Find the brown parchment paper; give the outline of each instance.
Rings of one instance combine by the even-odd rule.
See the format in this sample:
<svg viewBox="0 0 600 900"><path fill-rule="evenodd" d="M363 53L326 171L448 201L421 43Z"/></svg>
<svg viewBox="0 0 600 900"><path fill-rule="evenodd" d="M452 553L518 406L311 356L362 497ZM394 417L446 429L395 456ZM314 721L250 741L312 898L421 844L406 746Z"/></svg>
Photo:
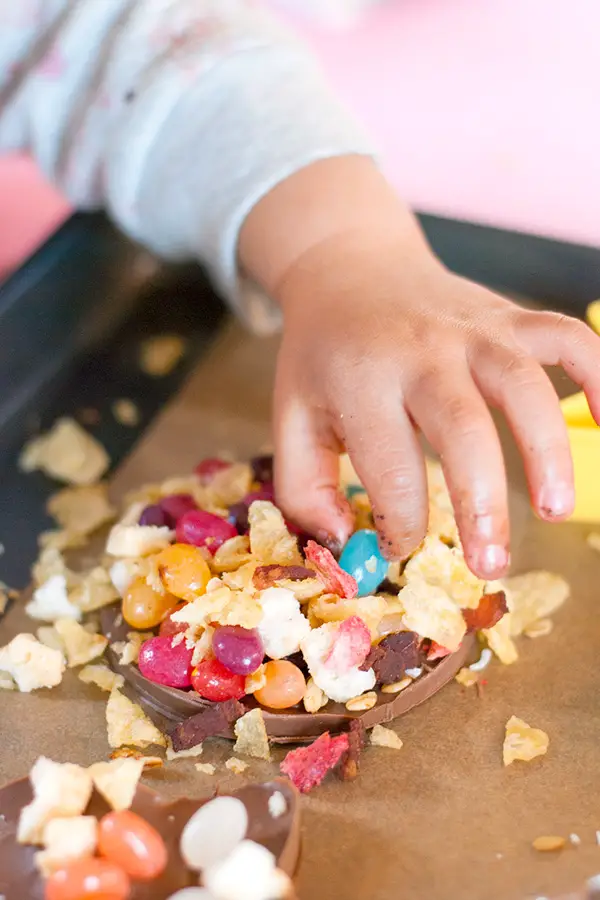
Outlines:
<svg viewBox="0 0 600 900"><path fill-rule="evenodd" d="M453 682L441 694L393 725L405 743L401 751L367 748L358 781L345 785L332 778L303 800L304 851L298 882L301 900L424 900L512 900L568 894L600 870L600 852L595 833L600 827L600 619L598 607L600 557L585 545L585 528L569 525L549 527L530 515L520 471L511 448L508 455L512 495L514 572L535 568L553 568L572 581L573 598L556 616L553 634L536 640L521 639L519 663L507 668L495 661L486 672L482 696ZM250 338L233 326L227 329L176 401L167 410L114 480L117 493L138 483L188 471L201 457L228 449L243 458L269 441L270 397L276 344ZM25 775L38 755L87 764L108 756L104 718L106 695L69 674L60 689L27 695L0 691L0 782ZM244 776L234 776L220 765L217 779L198 774L190 761L176 761L145 779L168 796L202 794L221 782L224 788L272 775L284 752L275 749L273 764L253 762ZM505 724L513 713L549 733L551 746L545 758L504 768L500 757ZM557 855L537 855L529 845L538 835L577 833L582 843ZM34 629L16 605L0 625L1 644L18 631ZM231 746L221 740L206 743L203 760L221 764L231 753Z"/></svg>

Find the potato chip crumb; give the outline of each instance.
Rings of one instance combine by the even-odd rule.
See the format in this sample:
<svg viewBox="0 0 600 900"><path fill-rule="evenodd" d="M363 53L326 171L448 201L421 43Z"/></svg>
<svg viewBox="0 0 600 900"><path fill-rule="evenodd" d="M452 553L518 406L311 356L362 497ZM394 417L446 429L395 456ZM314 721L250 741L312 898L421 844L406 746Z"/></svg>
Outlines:
<svg viewBox="0 0 600 900"><path fill-rule="evenodd" d="M249 764L235 757L230 757L225 763L225 767L229 770L233 772L234 774L239 775L245 772L249 768Z"/></svg>
<svg viewBox="0 0 600 900"><path fill-rule="evenodd" d="M157 756L148 756L135 749L127 747L121 747L111 752L110 757L112 760L121 759L133 759L142 761L144 770L163 767L164 763L162 758Z"/></svg>
<svg viewBox="0 0 600 900"><path fill-rule="evenodd" d="M429 535L406 565L403 575L408 585L415 581L423 581L428 585L441 588L459 607L467 609L477 609L484 590L484 582L471 573L467 566L461 550L457 548L450 548L437 537Z"/></svg>
<svg viewBox="0 0 600 900"><path fill-rule="evenodd" d="M195 763L195 769L202 774L213 776L216 771L215 765L208 763Z"/></svg>
<svg viewBox="0 0 600 900"><path fill-rule="evenodd" d="M541 570L528 572L524 574L503 579L502 586L505 591L510 612L510 632L513 637L520 635L531 625L541 619L548 617L564 604L570 594L570 586L566 580L555 573Z"/></svg>
<svg viewBox="0 0 600 900"><path fill-rule="evenodd" d="M234 727L234 731L237 739L233 749L238 753L261 759L271 760L270 747L262 710L257 708L250 711L236 721Z"/></svg>
<svg viewBox="0 0 600 900"><path fill-rule="evenodd" d="M461 609L441 586L427 584L423 579L415 577L407 586L400 591L399 598L405 609L404 620L405 627L424 637L430 638L442 646L453 652L458 649L466 633L466 625Z"/></svg>
<svg viewBox="0 0 600 900"><path fill-rule="evenodd" d="M36 636L39 641L46 646L59 651L65 656L65 645L54 626L40 626L36 631Z"/></svg>
<svg viewBox="0 0 600 900"><path fill-rule="evenodd" d="M533 849L540 852L552 852L562 850L566 844L565 838L561 836L553 836L550 835L546 836L541 836L535 839L532 843Z"/></svg>
<svg viewBox="0 0 600 900"><path fill-rule="evenodd" d="M600 553L600 532L590 532L587 537L586 540L587 545L592 549Z"/></svg>
<svg viewBox="0 0 600 900"><path fill-rule="evenodd" d="M544 731L531 727L524 721L512 715L506 725L506 732L503 747L503 762L506 767L516 760L530 761L536 757L546 753L549 745L549 737Z"/></svg>
<svg viewBox="0 0 600 900"><path fill-rule="evenodd" d="M108 740L110 747L115 748L127 745L138 747L144 749L151 745L166 747L166 738L145 714L140 706L132 702L116 688L111 692L106 709L106 717L108 733Z"/></svg>
<svg viewBox="0 0 600 900"><path fill-rule="evenodd" d="M118 656L120 665L128 665L137 663L141 646L148 640L154 636L153 632L137 632L133 631L127 633L127 641L114 642L110 647Z"/></svg>
<svg viewBox="0 0 600 900"><path fill-rule="evenodd" d="M270 796L268 802L268 807L270 815L275 819L279 818L287 812L288 806L285 798L281 791L275 791Z"/></svg>
<svg viewBox="0 0 600 900"><path fill-rule="evenodd" d="M136 427L140 421L140 411L134 402L127 398L120 398L113 402L111 408L115 420L120 424L127 427Z"/></svg>
<svg viewBox="0 0 600 900"><path fill-rule="evenodd" d="M91 634L78 623L71 619L61 618L56 621L55 628L65 646L68 667L71 668L85 664L102 655L109 641L103 635Z"/></svg>
<svg viewBox="0 0 600 900"><path fill-rule="evenodd" d="M203 753L203 747L202 743L196 745L189 748L178 751L175 751L170 738L167 738L166 753L166 759L169 761L174 761L178 759L191 758L197 758Z"/></svg>
<svg viewBox="0 0 600 900"><path fill-rule="evenodd" d="M9 674L0 670L0 690L11 690L9 691L17 690L17 686L15 682Z"/></svg>
<svg viewBox="0 0 600 900"><path fill-rule="evenodd" d="M110 572L101 566L96 566L81 577L80 581L70 593L70 598L77 608L86 613L94 612L111 604L118 599L118 593L110 577Z"/></svg>
<svg viewBox="0 0 600 900"><path fill-rule="evenodd" d="M399 736L394 731L379 724L374 726L370 734L370 743L376 746L385 747L400 750L403 746L403 742Z"/></svg>
<svg viewBox="0 0 600 900"><path fill-rule="evenodd" d="M112 809L118 811L127 809L131 807L144 766L144 761L140 758L127 757L114 759L108 762L100 762L88 767L95 787Z"/></svg>
<svg viewBox="0 0 600 900"><path fill-rule="evenodd" d="M580 846L581 844L581 838L575 833L571 833L569 836L569 842L574 846Z"/></svg>
<svg viewBox="0 0 600 900"><path fill-rule="evenodd" d="M246 694L253 694L257 691L262 689L267 684L266 669L266 664L262 664L257 670L246 677L245 684L245 688Z"/></svg>
<svg viewBox="0 0 600 900"><path fill-rule="evenodd" d="M0 671L7 673L14 680L20 692L28 692L42 688L51 688L57 686L62 681L65 665L63 654L58 650L48 647L41 643L31 634L22 633L16 636L4 647L0 648Z"/></svg>
<svg viewBox="0 0 600 900"><path fill-rule="evenodd" d="M267 501L255 501L250 507L248 515L249 523L250 545L253 556L261 561L265 565L273 564L286 565L302 565L303 561L298 549L297 539L288 530L280 510L273 504Z"/></svg>
<svg viewBox="0 0 600 900"><path fill-rule="evenodd" d="M537 621L525 628L524 633L526 637L533 639L549 635L553 629L553 622L551 619L545 618Z"/></svg>
<svg viewBox="0 0 600 900"><path fill-rule="evenodd" d="M471 670L467 667L462 667L454 678L462 687L471 687L477 684L479 676L477 672Z"/></svg>
<svg viewBox="0 0 600 900"><path fill-rule="evenodd" d="M147 525L117 523L111 530L106 547L106 553L111 556L119 558L132 558L148 556L159 552L169 546L175 535L173 531L167 527Z"/></svg>
<svg viewBox="0 0 600 900"><path fill-rule="evenodd" d="M22 471L29 472L40 469L50 476L64 482L76 485L90 485L96 482L104 475L110 464L108 455L100 443L88 433L74 419L64 418L58 420L49 432L29 442L24 448L19 460L19 465Z"/></svg>
<svg viewBox="0 0 600 900"><path fill-rule="evenodd" d="M84 684L92 684L109 693L115 688L121 688L124 683L124 677L112 671L109 667L101 664L95 665L88 665L81 669L77 676Z"/></svg>
<svg viewBox="0 0 600 900"><path fill-rule="evenodd" d="M67 580L63 574L54 574L34 591L32 599L25 607L26 614L33 619L49 622L53 622L61 618L71 618L77 621L81 619L82 613L80 609L70 601L67 588Z"/></svg>
<svg viewBox="0 0 600 900"><path fill-rule="evenodd" d="M88 771L80 766L68 763L63 764L57 763L45 757L39 757L32 768L29 776L33 791L33 801L22 809L19 820L17 834L17 842L23 844L42 844L44 828L51 819L63 817L79 816L83 814L89 802L93 787L92 778Z"/></svg>
<svg viewBox="0 0 600 900"><path fill-rule="evenodd" d="M186 344L182 336L165 334L153 337L144 341L140 348L139 364L143 372L151 377L158 378L166 376L178 365L186 350Z"/></svg>
<svg viewBox="0 0 600 900"><path fill-rule="evenodd" d="M510 611L499 621L492 628L483 630L482 634L486 640L490 649L500 660L503 664L508 665L513 664L518 658L518 651L511 637L511 613Z"/></svg>
<svg viewBox="0 0 600 900"><path fill-rule="evenodd" d="M93 856L96 850L98 825L97 819L93 816L75 816L71 817L57 817L50 820L44 828L43 836L44 850L35 854L34 858L36 866L43 877L48 877L58 869L70 863Z"/></svg>
<svg viewBox="0 0 600 900"><path fill-rule="evenodd" d="M106 484L101 483L93 485L66 488L52 495L49 499L46 506L47 511L65 531L84 537L90 535L103 525L115 518L116 511L110 502L108 496L108 489Z"/></svg>

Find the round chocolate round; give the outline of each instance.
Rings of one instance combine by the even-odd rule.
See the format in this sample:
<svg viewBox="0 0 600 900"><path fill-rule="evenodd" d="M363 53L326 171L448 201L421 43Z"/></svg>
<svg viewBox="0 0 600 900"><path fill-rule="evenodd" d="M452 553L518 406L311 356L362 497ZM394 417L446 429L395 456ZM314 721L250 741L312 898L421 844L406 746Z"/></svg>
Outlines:
<svg viewBox="0 0 600 900"><path fill-rule="evenodd" d="M264 719L268 735L272 742L280 744L311 742L327 730L332 735L347 731L352 719L360 718L367 729L377 724L386 723L408 712L431 697L445 686L465 664L476 644L476 636L470 633L464 639L459 650L431 664L413 683L397 694L387 693L377 690L377 704L367 711L349 711L344 704L330 702L316 713L308 713L301 707L276 711L263 708ZM194 692L167 687L150 681L143 676L135 665L120 665L118 657L109 644L125 640L131 628L123 621L118 604L102 610L101 617L102 630L109 641L107 656L112 668L123 676L126 682L135 692L141 704L160 727L169 730L183 720L197 714L213 704ZM241 703L249 709L259 706L252 697L245 697ZM218 736L233 738L233 725Z"/></svg>
<svg viewBox="0 0 600 900"><path fill-rule="evenodd" d="M297 792L286 779L275 779L267 783L247 785L231 795L243 801L248 813L248 827L247 838L263 845L276 856L278 867L293 877L297 867L300 849L300 818ZM145 883L133 880L130 900L164 900L177 890L197 884L197 875L188 870L180 855L179 844L182 831L191 816L213 797L200 800L182 799L169 803L153 790L139 785L131 808L157 829L165 841L168 852L168 866L159 878ZM40 848L18 844L16 838L19 817L22 809L33 800L29 779L25 778L8 785L0 791L0 893L6 900L44 900L44 882L35 865L35 854ZM95 792L86 813L100 817L109 811L108 804ZM276 793L282 794L287 806L281 815L274 817L269 808L269 800Z"/></svg>

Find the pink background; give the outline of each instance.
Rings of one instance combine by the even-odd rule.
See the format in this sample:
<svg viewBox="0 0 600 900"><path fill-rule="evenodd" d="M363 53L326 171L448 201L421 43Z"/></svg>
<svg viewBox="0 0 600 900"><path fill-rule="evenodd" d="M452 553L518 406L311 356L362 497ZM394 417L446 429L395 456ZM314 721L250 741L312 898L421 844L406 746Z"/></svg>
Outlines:
<svg viewBox="0 0 600 900"><path fill-rule="evenodd" d="M326 32L299 20L298 25L315 47L341 94L379 141L387 171L400 192L417 207L430 211L600 245L600 155L598 38L600 30L600 0L389 0L369 13L360 27L342 33ZM48 234L67 213L67 206L26 161L13 157L0 160L0 272L12 268L29 248Z"/></svg>

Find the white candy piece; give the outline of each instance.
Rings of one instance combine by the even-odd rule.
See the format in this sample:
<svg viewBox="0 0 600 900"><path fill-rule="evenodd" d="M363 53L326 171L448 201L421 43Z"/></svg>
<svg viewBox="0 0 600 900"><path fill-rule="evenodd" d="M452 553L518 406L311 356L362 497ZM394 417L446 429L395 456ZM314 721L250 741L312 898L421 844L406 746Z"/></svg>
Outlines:
<svg viewBox="0 0 600 900"><path fill-rule="evenodd" d="M131 525L126 525L119 523L111 528L106 547L106 554L116 557L130 558L147 556L165 549L175 537L175 532L167 527Z"/></svg>
<svg viewBox="0 0 600 900"><path fill-rule="evenodd" d="M60 618L72 618L78 621L82 618L82 611L68 599L67 582L65 576L60 574L54 574L33 592L33 599L26 605L25 610L29 617L42 621L53 622Z"/></svg>
<svg viewBox="0 0 600 900"><path fill-rule="evenodd" d="M218 797L202 806L188 821L182 833L180 841L180 853L187 867L195 871L201 871L218 863L230 854L245 838L248 827L248 815L246 807L239 799L225 796Z"/></svg>
<svg viewBox="0 0 600 900"><path fill-rule="evenodd" d="M312 631L301 641L301 649L313 680L326 696L335 701L343 703L372 689L377 681L373 668L363 672L356 666L351 668L342 674L338 674L332 669L326 665L326 660L331 649L336 631L339 627L339 623L327 623Z"/></svg>
<svg viewBox="0 0 600 900"><path fill-rule="evenodd" d="M276 868L276 860L273 854L263 846L249 840L244 840L223 860L206 869L203 874L203 881L209 892L218 900L278 900L285 897L291 888L289 878L281 871Z"/></svg>
<svg viewBox="0 0 600 900"><path fill-rule="evenodd" d="M167 899L170 900L216 900L213 895L209 893L206 889L198 887L188 887L178 891Z"/></svg>
<svg viewBox="0 0 600 900"><path fill-rule="evenodd" d="M129 587L138 575L140 567L137 560L127 559L119 559L110 567L109 574L111 582L122 599Z"/></svg>
<svg viewBox="0 0 600 900"><path fill-rule="evenodd" d="M302 640L310 633L310 624L302 612L298 601L293 592L285 588L272 587L262 591L258 599L263 611L263 615L258 630L263 643L265 654L272 659L282 659L298 651Z"/></svg>

